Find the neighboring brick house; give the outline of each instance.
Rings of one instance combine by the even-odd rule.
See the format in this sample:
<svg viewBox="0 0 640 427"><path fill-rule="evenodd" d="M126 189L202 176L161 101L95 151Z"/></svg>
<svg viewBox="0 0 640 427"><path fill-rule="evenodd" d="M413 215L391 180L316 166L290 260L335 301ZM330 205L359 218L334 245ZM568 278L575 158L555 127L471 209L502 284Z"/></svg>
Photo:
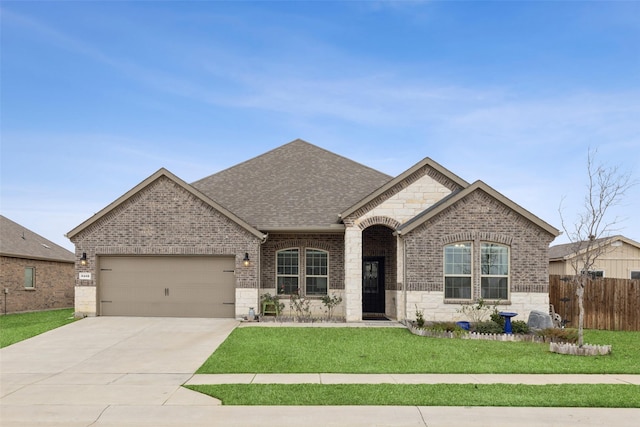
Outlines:
<svg viewBox="0 0 640 427"><path fill-rule="evenodd" d="M480 181L470 184L427 157L395 178L389 176L298 139L238 165L189 184L163 168L67 234L76 247L76 312L83 315L201 316L244 317L252 307L258 312L261 294L279 295L286 301L296 291L310 300L317 315L322 312L321 296L336 294L344 299L335 312L350 322L380 316L401 320L414 318L416 309L422 309L427 320L457 320L461 305L484 299L519 313L524 320L531 310L548 310L548 247L559 231Z"/></svg>
<svg viewBox="0 0 640 427"><path fill-rule="evenodd" d="M73 253L16 223L0 214L0 312L4 314L11 313L74 307L74 267L75 257Z"/></svg>

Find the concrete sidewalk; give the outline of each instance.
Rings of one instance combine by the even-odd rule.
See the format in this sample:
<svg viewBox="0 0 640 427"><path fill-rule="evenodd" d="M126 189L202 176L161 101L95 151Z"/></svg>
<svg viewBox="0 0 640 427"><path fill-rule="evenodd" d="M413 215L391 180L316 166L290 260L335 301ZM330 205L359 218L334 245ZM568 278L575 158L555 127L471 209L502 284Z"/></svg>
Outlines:
<svg viewBox="0 0 640 427"><path fill-rule="evenodd" d="M218 384L300 384L304 383L323 384L482 384L518 384L533 385L556 384L623 384L640 385L640 375L620 374L616 375L596 374L455 374L353 374L318 373L314 374L196 374L187 381L185 385Z"/></svg>

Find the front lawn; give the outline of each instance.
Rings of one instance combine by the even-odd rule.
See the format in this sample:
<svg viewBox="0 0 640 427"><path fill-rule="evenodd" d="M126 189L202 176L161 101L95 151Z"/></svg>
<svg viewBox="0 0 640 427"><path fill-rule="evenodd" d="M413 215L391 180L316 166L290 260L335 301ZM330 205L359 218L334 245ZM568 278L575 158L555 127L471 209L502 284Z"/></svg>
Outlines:
<svg viewBox="0 0 640 427"><path fill-rule="evenodd" d="M73 315L74 309L62 309L60 310L55 310L29 313L11 314L0 316L0 348L4 347L59 327L74 321Z"/></svg>
<svg viewBox="0 0 640 427"><path fill-rule="evenodd" d="M596 373L640 374L640 332L585 331L585 342L592 344L612 344L612 355L588 357L569 356L550 353L548 344L517 342L503 342L419 337L404 329L392 328L318 328L263 327L247 327L236 329L199 369L197 373L439 373L551 373L555 374Z"/></svg>

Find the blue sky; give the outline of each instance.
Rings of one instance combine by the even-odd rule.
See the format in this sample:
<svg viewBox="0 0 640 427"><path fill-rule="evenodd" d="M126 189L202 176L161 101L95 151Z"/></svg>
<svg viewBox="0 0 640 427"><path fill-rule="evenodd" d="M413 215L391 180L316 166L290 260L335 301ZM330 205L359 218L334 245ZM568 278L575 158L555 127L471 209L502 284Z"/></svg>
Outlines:
<svg viewBox="0 0 640 427"><path fill-rule="evenodd" d="M215 2L211 1L167 2L16 2L4 0L1 5L1 214L70 249L74 247L63 235L163 166L189 183L299 138L394 176L428 156L468 181L482 180L554 226L562 228L558 210L563 196L566 221L572 224L585 196L587 148L598 148L597 160L640 176L640 2L381 1L339 2ZM625 218L619 232L640 242L640 186L635 186L611 216Z"/></svg>

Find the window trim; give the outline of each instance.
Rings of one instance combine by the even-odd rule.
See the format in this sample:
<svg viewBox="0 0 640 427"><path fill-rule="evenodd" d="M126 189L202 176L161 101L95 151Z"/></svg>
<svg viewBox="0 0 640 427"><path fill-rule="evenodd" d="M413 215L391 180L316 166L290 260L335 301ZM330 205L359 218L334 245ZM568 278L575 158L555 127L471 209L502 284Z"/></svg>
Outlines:
<svg viewBox="0 0 640 427"><path fill-rule="evenodd" d="M304 288L304 292L305 296L323 296L328 295L329 291L330 260L329 251L324 250L318 248L310 247L304 249L305 255L304 281L305 285ZM307 257L309 251L313 251L321 253L326 256L326 275L316 275L308 274L308 263ZM326 278L326 289L325 293L318 293L308 294L308 285L307 278Z"/></svg>
<svg viewBox="0 0 640 427"><path fill-rule="evenodd" d="M36 287L36 267L32 266L26 266L24 270L24 278L23 283L24 289L29 290L34 290ZM31 272L31 286L27 286L27 271L30 270Z"/></svg>
<svg viewBox="0 0 640 427"><path fill-rule="evenodd" d="M293 295L293 293L280 292L279 281L279 277L288 278L295 277L297 280L297 292L300 293L300 274L301 270L300 261L300 248L294 247L279 249L275 253L275 273L276 279L275 283L276 287L276 294L279 295L286 296ZM278 254L289 251L295 251L297 255L297 274L279 274L278 269L279 266L278 261Z"/></svg>
<svg viewBox="0 0 640 427"><path fill-rule="evenodd" d="M447 301L472 301L474 293L473 273L474 269L474 241L462 241L443 245L443 287L444 299ZM469 255L470 259L469 266L469 274L447 274L447 256L446 249L449 247L455 247L461 245L469 245ZM469 279L470 298L454 297L446 297L447 292L446 283L448 277L467 278Z"/></svg>
<svg viewBox="0 0 640 427"><path fill-rule="evenodd" d="M316 247L310 247L303 246L299 247L290 247L279 249L275 251L275 279L276 295L283 297L291 296L295 294L311 298L320 298L329 294L330 278L330 251ZM324 254L326 258L326 275L313 275L307 273L307 255L309 251L315 251ZM297 255L297 275L293 274L278 274L278 255L287 251L296 251ZM315 278L313 277L326 278L326 293L315 293L309 294L307 291L307 278ZM280 291L279 278L294 277L297 279L297 293L288 293Z"/></svg>
<svg viewBox="0 0 640 427"><path fill-rule="evenodd" d="M581 274L585 274L589 275L592 280L595 280L607 277L604 269L591 269L593 270L589 270L586 274L584 270L581 270ZM598 273L602 273L599 276Z"/></svg>
<svg viewBox="0 0 640 427"><path fill-rule="evenodd" d="M494 242L486 241L482 241L480 244L480 280L479 282L481 298L485 300L494 301L510 301L510 285L511 281L510 277L511 271L511 248L507 245ZM498 247L502 248L506 248L507 252L507 275L499 274L483 274L483 267L484 266L483 259L483 249L485 245L489 245ZM482 296L483 288L482 284L483 278L506 278L507 282L506 287L506 298L491 298Z"/></svg>

